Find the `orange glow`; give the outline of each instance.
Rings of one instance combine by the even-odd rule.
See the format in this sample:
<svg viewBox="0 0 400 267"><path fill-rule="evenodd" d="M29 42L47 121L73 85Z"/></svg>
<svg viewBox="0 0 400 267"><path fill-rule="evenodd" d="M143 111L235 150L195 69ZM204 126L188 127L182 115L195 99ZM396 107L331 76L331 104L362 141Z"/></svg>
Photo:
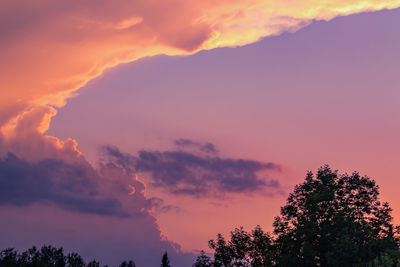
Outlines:
<svg viewBox="0 0 400 267"><path fill-rule="evenodd" d="M190 54L203 49L210 49L223 46L235 46L248 44L266 36L279 34L285 31L294 31L308 24L313 20L328 20L340 15L345 15L365 11L395 8L400 6L398 1L359 0L355 1L309 0L299 2L247 0L243 1L201 1L173 0L164 2L119 0L111 3L105 1L75 5L65 1L56 1L27 2L23 4L31 15L18 19L18 15L14 17L11 27L20 29L3 43L0 66L1 89L0 94L0 106L5 107L11 112L0 114L0 123L6 121L10 122L32 105L50 105L60 107L64 105L67 98L74 96L76 91L108 68L145 57L159 54L176 55ZM17 1L1 1L0 8L3 20L8 19L5 14L18 14L19 6ZM38 131L45 132L47 122ZM33 19L40 17L40 22ZM3 25L9 25L6 20Z"/></svg>
<svg viewBox="0 0 400 267"><path fill-rule="evenodd" d="M140 191L140 194L144 196L146 196L146 186L147 186L143 181L139 180L138 176L136 174L135 177L135 182L136 182L142 185L142 187Z"/></svg>
<svg viewBox="0 0 400 267"><path fill-rule="evenodd" d="M135 193L135 187L136 186L130 185L128 186L131 191L129 194L130 195L134 195Z"/></svg>
<svg viewBox="0 0 400 267"><path fill-rule="evenodd" d="M0 23L7 26L0 52L0 157L9 151L28 161L39 161L48 158L58 158L67 162L83 161L79 164L88 164L78 149L76 141L70 138L63 140L46 135L52 119L57 113L57 109L65 105L68 99L78 95L78 90L113 66L161 54L170 55L190 55L199 51L229 46L234 47L253 43L264 37L297 31L316 20L330 20L336 17L362 12L396 8L400 6L400 0L303 0L299 1L277 0L167 0L159 1L139 0L91 1L77 2L62 0L56 1L50 0L28 1L2 0L0 4ZM213 238L209 233L225 232L238 226L230 222L237 221L238 214L243 214L240 218L247 229L251 229L256 215L266 229L270 230L274 215L279 214L279 208L287 196L277 197L270 201L258 196L250 199L241 196L232 201L232 206L218 206L214 203L184 198L184 204L192 210L167 214L160 212L157 216L162 229L171 239L176 240L187 249L204 248L204 240ZM119 197L131 200L127 205L141 201L150 203L152 197L160 197L173 207L181 205L183 198L169 195L160 188L151 188L146 199L146 185L136 174L134 180L130 172L126 170L121 190L116 193ZM270 151L280 151L274 159L278 162L285 162L297 169L305 167L306 156L296 154L299 160L295 162L284 161L286 152L278 142L269 147ZM235 140L237 144L246 142L246 146L259 147L265 140L265 136L255 134L234 139L229 131L227 140ZM388 178L395 173L383 165L370 174L374 177L379 177L379 171L386 170ZM304 173L284 177L286 181L294 181L295 177L302 179ZM265 151L250 152L256 154L260 158L265 157ZM340 168L346 164L344 158L338 163ZM258 209L265 200L265 212ZM400 211L396 210L394 216L399 219ZM390 198L394 200L397 195L391 193ZM243 146L236 145L242 154ZM147 208L142 208L141 212L148 212ZM371 161L368 165L373 166L377 164ZM129 224L126 229L135 229ZM154 206L149 213L155 213ZM241 125L244 130L251 128ZM302 149L296 149L296 153L300 153Z"/></svg>

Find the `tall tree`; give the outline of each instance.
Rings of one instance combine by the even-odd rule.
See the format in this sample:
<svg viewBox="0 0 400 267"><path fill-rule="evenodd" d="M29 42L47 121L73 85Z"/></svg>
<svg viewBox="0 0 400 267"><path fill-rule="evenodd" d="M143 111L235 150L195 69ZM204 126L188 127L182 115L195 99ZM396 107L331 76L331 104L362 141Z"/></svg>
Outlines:
<svg viewBox="0 0 400 267"><path fill-rule="evenodd" d="M323 166L318 171L315 177L312 172L307 173L305 181L295 187L294 192L289 195L286 205L281 208L281 215L275 218L273 235L263 232L259 226L250 233L238 228L231 232L231 239L227 241L219 233L216 240L209 241L209 247L214 250L214 260L210 262L210 266L222 267L250 266L254 267L267 266L328 266L335 266L368 267L383 266L400 267L399 232L399 227L395 227L392 222L391 209L388 203L379 201L379 188L374 181L366 176L362 177L356 172L351 175L345 174L339 175L337 171L333 171L327 166ZM202 262L200 256L197 261Z"/></svg>
<svg viewBox="0 0 400 267"><path fill-rule="evenodd" d="M231 237L229 241L225 241L224 237L220 234L217 235L217 240L209 240L209 247L214 250L214 261L212 266L220 267L221 266L227 267L236 266L254 266L259 267L266 266L270 266L272 263L274 253L272 239L269 234L263 231L259 225L251 232L246 232L242 227L238 228L231 232Z"/></svg>
<svg viewBox="0 0 400 267"><path fill-rule="evenodd" d="M100 263L98 261L94 260L86 264L83 259L79 254L75 253L71 253L65 256L62 248L57 248L50 246L44 246L40 249L37 249L35 246L21 253L12 248L7 249L0 251L0 267L100 267ZM135 267L135 263L132 261L124 261L118 266L123 267Z"/></svg>
<svg viewBox="0 0 400 267"><path fill-rule="evenodd" d="M214 266L209 256L207 256L203 249L200 254L197 258L195 263L191 266L194 267L210 267Z"/></svg>
<svg viewBox="0 0 400 267"><path fill-rule="evenodd" d="M120 265L119 267L136 267L135 263L132 261L128 261L130 262L123 261Z"/></svg>
<svg viewBox="0 0 400 267"><path fill-rule="evenodd" d="M168 256L167 252L166 251L163 255L162 260L161 267L171 267Z"/></svg>
<svg viewBox="0 0 400 267"><path fill-rule="evenodd" d="M356 172L351 175L339 175L337 171L332 171L327 165L318 170L316 177L310 171L307 175L305 182L295 187L294 192L290 194L285 206L281 208L281 216L276 217L274 223L274 232L277 237L276 241L277 253L276 264L282 266L356 266L370 261L387 252L398 250L398 229L393 226L392 222L391 209L387 203L378 201L379 189L374 180L367 177L362 177Z"/></svg>
<svg viewBox="0 0 400 267"><path fill-rule="evenodd" d="M86 266L82 258L79 254L75 253L71 253L67 255L67 258L68 266L75 267L84 267Z"/></svg>
<svg viewBox="0 0 400 267"><path fill-rule="evenodd" d="M11 248L7 248L9 249L5 249L0 252L0 267L8 267L6 266L13 267L17 267L19 263L18 254L18 253L15 249Z"/></svg>

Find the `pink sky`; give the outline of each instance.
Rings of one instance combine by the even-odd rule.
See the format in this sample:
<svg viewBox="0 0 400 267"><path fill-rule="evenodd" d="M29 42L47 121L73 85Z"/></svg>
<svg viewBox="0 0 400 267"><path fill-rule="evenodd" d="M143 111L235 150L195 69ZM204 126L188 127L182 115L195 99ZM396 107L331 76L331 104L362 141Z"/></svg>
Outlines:
<svg viewBox="0 0 400 267"><path fill-rule="evenodd" d="M398 194L397 165L400 149L399 100L400 38L400 9L348 15L365 11L398 7L397 1L325 1L321 2L303 1L296 6L280 1L263 2L253 1L184 2L176 0L170 5L159 6L151 1L118 2L108 7L106 3L98 6L42 3L20 6L9 0L1 4L7 12L0 20L9 23L9 28L1 28L2 55L0 105L0 184L6 189L0 200L1 227L8 233L0 241L0 246L21 248L50 243L80 252L89 259L95 257L111 264L131 258L142 264L157 264L166 249L177 266L189 266L198 250L207 248L207 241L220 232L226 234L235 227L244 226L248 229L259 224L268 230L291 189L304 178L306 172L327 163L341 172L358 171L375 179L381 188L382 199L389 201L394 210L395 221L400 222L400 201Z"/></svg>
<svg viewBox="0 0 400 267"><path fill-rule="evenodd" d="M295 33L268 38L258 43L240 48L223 48L185 57L160 57L120 66L109 71L83 88L79 97L70 100L54 119L50 133L62 138L70 136L77 140L90 161L96 162L99 144L113 144L126 153L136 154L140 150L174 150L173 140L181 137L215 144L224 157L255 159L280 164L283 168L282 172L270 172L271 176L279 180L285 194L269 196L253 194L232 194L226 200L177 196L149 186L148 194L162 197L167 203L181 207L183 211L156 214L162 231L189 250L206 248L206 241L219 232L227 232L237 226L244 225L249 228L259 224L268 229L294 184L303 180L306 170L313 170L326 163L343 172L359 171L376 179L386 200L390 201L397 215L400 202L397 196L396 170L399 147L397 140L400 128L398 118L400 111L397 103L399 82L397 73L400 55L397 50L400 40L395 27L400 19L399 10L358 15L313 24Z"/></svg>

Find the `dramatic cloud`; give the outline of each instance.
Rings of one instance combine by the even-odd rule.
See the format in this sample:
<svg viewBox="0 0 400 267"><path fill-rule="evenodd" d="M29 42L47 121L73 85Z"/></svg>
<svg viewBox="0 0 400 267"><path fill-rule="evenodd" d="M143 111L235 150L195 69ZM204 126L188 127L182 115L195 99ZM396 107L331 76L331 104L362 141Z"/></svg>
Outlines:
<svg viewBox="0 0 400 267"><path fill-rule="evenodd" d="M248 192L265 191L280 188L275 180L263 179L265 171L276 169L276 165L257 161L225 158L182 151L142 151L136 156L117 157L119 152L110 153L116 161L106 162L94 171L77 149L77 143L70 138L64 141L45 135L51 119L56 113L55 108L63 106L67 98L73 96L79 88L108 68L123 63L158 54L185 55L204 49L248 44L263 37L296 30L316 20L329 20L336 16L400 6L399 0L354 0L299 1L221 0L214 1L180 0L154 1L143 0L89 1L53 1L49 0L27 1L2 0L0 4L0 172L1 187L10 190L1 197L2 216L9 218L1 222L3 231L14 235L30 227L30 222L25 222L27 210L16 215L8 206L23 208L28 204L41 205L46 202L62 208L63 212L76 211L86 216L101 215L103 225L114 225L102 231L92 231L93 236L101 232L101 243L108 239L104 232L118 229L118 225L108 220L127 215L144 214L144 220L140 226L130 226L136 221L122 220L125 224L124 231L113 242L125 248L125 255L130 255L127 250L133 237L127 238L124 244L119 243L127 232L135 230L135 238L143 232L153 235L148 240L161 243L160 232L153 216L149 213L155 203L145 197L145 186L141 181L132 177L133 172L145 172L151 175L154 185L161 186L174 193L201 195L222 192ZM63 233L56 228L57 218L42 231L52 228L54 235ZM30 218L47 215L47 211L36 213L31 210ZM76 235L77 243L81 242L83 231ZM198 143L184 146L202 148ZM137 248L151 246L136 243ZM68 231L68 236L75 231L77 227ZM25 235L20 235L25 241L30 239ZM17 222L20 228L13 228ZM59 216L67 216L60 211ZM99 221L94 220L91 227ZM170 249L174 246L167 242ZM45 225L39 221L38 226Z"/></svg>
<svg viewBox="0 0 400 267"><path fill-rule="evenodd" d="M4 205L8 204L21 206L36 203L45 203L56 204L63 208L80 212L123 217L127 217L129 214L121 209L121 204L116 198L107 198L101 195L96 184L98 177L94 170L89 168L85 165L71 165L59 160L52 159L44 160L36 164L31 164L18 158L14 155L10 153L5 157L0 159L0 204Z"/></svg>
<svg viewBox="0 0 400 267"><path fill-rule="evenodd" d="M36 1L19 1L5 0L0 2L0 101L0 155L4 161L11 160L8 155L9 151L23 164L26 160L27 168L40 168L48 158L71 166L84 160L73 139L62 141L54 137L42 135L47 131L51 119L56 113L55 107L65 105L65 99L75 94L78 89L108 68L121 63L159 54L182 55L193 53L202 49L210 49L218 47L244 45L258 40L263 37L296 30L315 20L329 20L336 16L400 6L397 0L316 1L306 0L294 4L286 1L232 0L205 1L185 0L153 1L141 0L92 1L82 2L40 0ZM215 191L242 192L252 192L257 188L277 187L274 182L261 179L258 173L270 169L269 165L254 161L229 159L207 156L199 156L183 151L159 152L141 151L135 162L135 171L150 172L156 185L166 186L176 193L190 193L203 194L213 186ZM214 147L196 143L189 143L185 140L176 140L179 147L195 147L209 154L216 152ZM184 163L184 167L176 167L178 162Z"/></svg>
<svg viewBox="0 0 400 267"><path fill-rule="evenodd" d="M138 265L158 265L160 256L166 249L177 266L188 266L193 260L194 256L189 253L183 253L178 244L170 241L162 235L153 212L178 212L177 208L156 197L150 198L146 197L146 185L128 169L113 161L105 161L96 168L89 164L76 148L76 141L69 139L63 142L53 137L42 135L47 130L50 118L56 113L51 107L39 106L26 111L15 123L14 127L5 128L0 137L0 212L6 220L0 220L0 226L4 233L0 241L0 247L11 247L24 248L34 245L50 244L62 246L66 249L77 251L86 256L88 260L95 258L113 266L125 259L134 259Z"/></svg>
<svg viewBox="0 0 400 267"><path fill-rule="evenodd" d="M291 1L229 0L206 1L186 0L170 0L162 1L132 0L70 2L66 0L54 1L49 0L31 1L2 0L0 4L0 87L0 125L14 118L33 105L49 105L60 106L64 104L64 100L91 79L101 74L106 68L148 56L159 54L175 55L192 53L202 49L210 49L223 46L234 46L247 44L256 41L265 36L274 35L286 31L294 31L308 24L314 20L328 20L340 15L346 15L359 12L399 7L400 3L396 0L356 0L352 1L336 0L317 1L313 0Z"/></svg>
<svg viewBox="0 0 400 267"><path fill-rule="evenodd" d="M74 140L69 139L63 142L53 137L42 134L47 131L51 117L55 115L56 111L52 107L38 106L22 114L11 128L4 128L4 135L0 134L0 205L25 206L37 203L55 205L64 209L79 212L118 217L130 217L151 212L153 208L159 209L163 207L157 202L153 207L153 202L145 196L145 184L132 174L130 170L124 169L122 165L117 165L111 161L107 161L95 168L85 159L77 149L77 144Z"/></svg>
<svg viewBox="0 0 400 267"><path fill-rule="evenodd" d="M277 193L280 189L279 183L275 180L268 178L266 171L280 171L279 165L272 163L266 163L253 160L225 158L201 154L195 152L177 151L139 151L137 156L127 154L120 152L116 147L105 146L104 150L106 157L134 173L149 173L152 180L151 183L153 186L162 187L174 194L179 194L195 196L215 196L222 195L226 193L245 193L262 192L270 194ZM175 144L193 147L202 150L204 149L204 145L200 143L185 139L178 139ZM212 147L212 153L217 152L213 144L206 144L206 147Z"/></svg>

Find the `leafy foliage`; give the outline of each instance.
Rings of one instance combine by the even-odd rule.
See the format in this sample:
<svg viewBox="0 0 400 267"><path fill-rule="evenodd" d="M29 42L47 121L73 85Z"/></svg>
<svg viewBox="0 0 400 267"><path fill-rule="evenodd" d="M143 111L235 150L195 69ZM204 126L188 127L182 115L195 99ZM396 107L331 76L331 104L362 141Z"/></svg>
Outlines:
<svg viewBox="0 0 400 267"><path fill-rule="evenodd" d="M80 255L76 253L71 253L64 255L62 248L57 248L50 246L44 246L39 250L35 247L33 247L24 252L20 253L14 249L10 248L0 251L0 267L100 267L100 263L94 260L86 264ZM119 267L135 267L135 263L132 261L127 262L123 262Z"/></svg>
<svg viewBox="0 0 400 267"><path fill-rule="evenodd" d="M316 178L310 171L307 175L305 182L295 187L294 193L290 194L286 205L281 208L281 216L275 217L274 232L277 236L276 244L277 248L277 263L283 265L314 266L352 266L372 260L388 250L394 250L398 248L397 230L392 225L391 209L387 202L381 203L378 199L379 189L375 182L367 177L362 177L356 172L351 175L338 175L337 171L333 171L326 166L319 169Z"/></svg>
<svg viewBox="0 0 400 267"><path fill-rule="evenodd" d="M392 222L391 209L388 203L379 201L379 188L373 180L365 176L361 177L358 173L339 175L337 171L332 171L328 166L320 167L315 177L312 172L308 172L304 182L296 186L281 209L280 216L276 217L273 224L274 230L272 234L265 232L258 226L250 232L245 231L242 227L233 230L228 241L219 233L216 239L209 241L209 247L215 252L212 260L203 250L192 267L255 267L278 266L328 266L372 267L385 266L400 267L399 228L394 226ZM33 247L21 253L11 248L0 251L0 267L100 267L100 263L94 260L86 264L82 257L76 253L71 253L64 255L63 249L50 246L44 246L40 249ZM167 252L162 255L161 267L171 267ZM135 263L123 261L118 267L136 267Z"/></svg>
<svg viewBox="0 0 400 267"><path fill-rule="evenodd" d="M197 258L195 263L191 266L194 267L209 267L214 266L209 256L207 256L203 249L200 254Z"/></svg>
<svg viewBox="0 0 400 267"><path fill-rule="evenodd" d="M119 267L136 267L135 263L132 261L128 261L130 262L123 261L120 265Z"/></svg>
<svg viewBox="0 0 400 267"><path fill-rule="evenodd" d="M327 166L323 166L318 171L316 177L312 172L308 173L303 183L296 186L293 193L289 195L286 205L281 208L281 215L275 218L273 234L264 233L258 225L250 234L239 227L231 232L231 240L227 242L222 235L218 234L216 240L209 241L209 246L214 252L214 260L204 266L222 266L226 267L237 266L381 266L400 266L399 235L399 228L392 225L391 209L388 203L379 201L379 189L374 180L367 177L362 177L356 172L351 175L339 175L337 171L333 171Z"/></svg>
<svg viewBox="0 0 400 267"><path fill-rule="evenodd" d="M217 234L217 240L209 240L209 247L215 251L214 256L214 262L212 266L266 266L271 264L272 256L270 253L272 244L272 240L269 234L263 231L259 225L250 233L246 232L242 227L238 228L231 232L231 240L227 243L221 234Z"/></svg>

